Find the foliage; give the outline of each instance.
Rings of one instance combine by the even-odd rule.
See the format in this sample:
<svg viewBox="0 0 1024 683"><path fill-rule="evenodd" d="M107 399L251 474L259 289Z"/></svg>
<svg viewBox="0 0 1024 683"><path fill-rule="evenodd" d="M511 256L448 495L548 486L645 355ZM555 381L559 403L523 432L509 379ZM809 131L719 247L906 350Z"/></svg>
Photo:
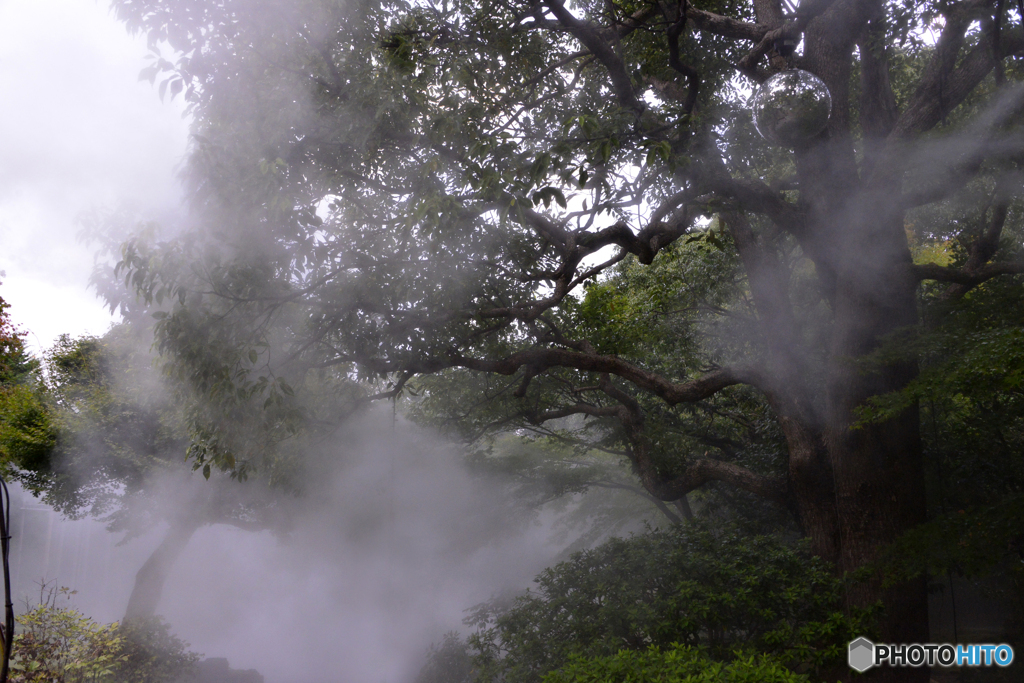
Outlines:
<svg viewBox="0 0 1024 683"><path fill-rule="evenodd" d="M894 583L926 573L941 576L953 569L958 575L973 578L984 576L1001 567L1008 558L1011 562L1011 572L1024 554L1024 536L1021 531L1020 521L1024 518L1024 495L1017 494L982 507L963 509L937 517L907 533L883 553L878 562L888 581Z"/></svg>
<svg viewBox="0 0 1024 683"><path fill-rule="evenodd" d="M126 658L116 624L103 626L71 609L42 604L17 618L24 630L16 635L12 651L12 681L23 683L98 681L113 682L115 670Z"/></svg>
<svg viewBox="0 0 1024 683"><path fill-rule="evenodd" d="M576 655L572 656L568 665L543 677L543 683L605 683L612 681L619 683L802 683L810 680L806 675L795 673L770 657L752 655L738 658L724 663L710 659L696 647L674 645L663 650L655 645L644 651L623 650L612 656L587 658Z"/></svg>
<svg viewBox="0 0 1024 683"><path fill-rule="evenodd" d="M109 281L110 306L156 319L155 339L169 375L209 401L189 426L194 464L244 476L249 466L271 467L279 453L256 439L250 460L238 456L260 422L281 438L307 419L306 388L360 381L352 402L417 394L420 415L472 440L491 430L562 439L576 456L593 449L626 457L642 488L659 501L677 501L699 489L703 511L742 519L748 528L804 530L821 556L854 571L953 499L934 491L948 462L963 476L989 469L971 495L999 489L998 473L1019 439L979 417L983 401L943 383L934 417L957 426L957 456L922 459L921 390L954 361L918 364L936 298L984 313L984 288L1024 270L1012 233L1019 221L1024 19L1011 3L809 2L787 19L777 3L726 0L658 1L456 0L267 3L250 0L115 0L115 13L154 45L153 63L142 75L187 100L195 135L185 174L193 213L179 235L158 240L146 229L126 241ZM767 145L752 127L745 93L776 71L802 67L821 77L833 95L828 130L790 150ZM998 376L1000 354L1014 362L1019 334L992 328L972 337L969 317L952 316L974 377L1010 397L1017 389L1017 371ZM885 637L924 637L926 597L924 581L886 590L879 580L853 595L863 609L882 597L892 607ZM962 457L974 431L975 452L1004 437L998 459ZM781 36L802 42L801 53L786 57L774 46Z"/></svg>
<svg viewBox="0 0 1024 683"><path fill-rule="evenodd" d="M52 412L37 387L15 385L11 386L0 386L0 461L5 472L9 475L14 467L34 472L47 469L53 452L56 446L59 431Z"/></svg>
<svg viewBox="0 0 1024 683"><path fill-rule="evenodd" d="M30 355L24 345L25 334L10 318L10 305L0 296L0 467L9 468L12 463L25 463L31 466L40 466L47 461L56 443L57 429L44 397L38 374L39 362Z"/></svg>
<svg viewBox="0 0 1024 683"><path fill-rule="evenodd" d="M749 326L755 315L747 303L736 301L741 283L721 275L736 272L735 256L726 251L730 240L716 220L706 230L664 250L655 263L645 267L630 255L600 281L587 284L583 298L565 302L557 324L591 340L599 350L632 361L644 369L668 375L686 368L721 365L758 351ZM409 382L417 396L408 409L416 420L444 429L451 436L471 442L488 455L480 460L535 481L545 481L552 491L579 492L604 482L617 486L635 485L635 475L627 471L630 444L615 412L578 415L542 421L537 417L572 402L582 379L577 372L551 370L530 380L528 400L511 390L522 381L461 371L425 376ZM704 401L670 408L645 392L626 386L621 389L643 407L651 453L663 477L669 479L697 458L713 453L763 474L776 475L785 472L786 443L764 397L744 387L729 388ZM763 532L792 526L790 517L740 492L710 485L689 495L705 516L719 513L742 520L753 530ZM518 448L509 444L515 434L524 441Z"/></svg>
<svg viewBox="0 0 1024 683"><path fill-rule="evenodd" d="M25 333L11 320L9 310L12 306L0 296L0 386L7 386L29 381L40 365L27 351L24 343Z"/></svg>
<svg viewBox="0 0 1024 683"><path fill-rule="evenodd" d="M170 626L159 617L142 620L132 620L119 625L118 632L123 639L123 659L117 670L117 679L126 683L172 683L185 679L200 659L200 654L188 651L188 644L170 632Z"/></svg>
<svg viewBox="0 0 1024 683"><path fill-rule="evenodd" d="M156 474L180 469L185 449L178 410L162 389L146 355L135 352L135 340L124 326L111 331L103 338L61 336L45 356L46 378L30 395L25 392L7 397L8 408L0 419L0 444L5 444L6 474L65 515L75 518L87 513L94 516L113 515L109 520L115 528L126 529L128 505L139 499ZM20 404L10 400L21 396Z"/></svg>
<svg viewBox="0 0 1024 683"><path fill-rule="evenodd" d="M639 652L650 646L667 648L676 644L699 647L707 658L728 661L736 651L769 653L788 665L824 669L844 658L846 645L856 634L869 632L870 616L867 612L844 616L844 584L823 561L811 557L804 547L794 549L775 537L749 537L732 530L713 532L692 524L606 542L542 572L536 579L537 588L510 601L497 599L476 607L468 621L479 628L468 640L482 680L535 681L547 672L563 667L574 654L588 658L612 656L622 648Z"/></svg>
<svg viewBox="0 0 1024 683"><path fill-rule="evenodd" d="M430 646L427 655L427 661L416 676L416 683L474 683L477 674L468 644L461 640L456 632L449 632L444 635L440 644Z"/></svg>
<svg viewBox="0 0 1024 683"><path fill-rule="evenodd" d="M188 673L198 660L198 654L187 652L187 644L169 632L168 625L157 622L130 625L99 624L70 607L58 606L58 598L65 595L69 600L74 591L63 589L44 591L42 602L16 618L21 627L15 637L12 652L10 681L16 683L169 683Z"/></svg>
<svg viewBox="0 0 1024 683"><path fill-rule="evenodd" d="M181 514L182 510L167 509L165 498L188 496L188 514L200 515L205 523L270 523L262 517L272 504L266 487L186 489L188 448L201 447L195 433L189 430L190 421L208 410L208 406L187 391L177 391L154 365L152 355L145 350L150 329L122 323L101 337L62 335L45 356L46 380L31 392L5 394L7 409L0 417L0 448L5 448L7 474L62 513L73 518L86 514L104 519L111 530L140 534L157 522ZM271 449L273 438L253 417L246 420L239 414L231 429L249 428L248 441L263 439L262 448ZM298 478L297 467L282 458L276 471L268 466L263 482L273 484ZM245 445L222 433L217 437L237 448ZM159 495L162 487L180 487L169 495ZM238 465L246 473L244 461Z"/></svg>
<svg viewBox="0 0 1024 683"><path fill-rule="evenodd" d="M920 405L932 520L906 534L879 559L891 582L924 573L938 577L948 573L975 578L995 572L1008 580L1007 567L1016 564L1021 555L1020 521L1024 516L1021 493L1024 489L1024 390L1024 278L1014 277L985 283L957 299L949 299L939 288L926 288L920 296L928 325L912 338L903 335L880 348L876 355L904 354L910 346L921 363L919 374L900 391L877 396L859 409L862 424L887 418L911 406ZM930 219L917 221L942 235L941 226L965 222L971 204L990 201L993 188L975 185L934 209ZM1004 229L1005 255L1019 257L1019 237L1024 234L1024 208L1016 205L1009 206ZM957 240L931 243L943 245L950 261L962 262L967 255Z"/></svg>

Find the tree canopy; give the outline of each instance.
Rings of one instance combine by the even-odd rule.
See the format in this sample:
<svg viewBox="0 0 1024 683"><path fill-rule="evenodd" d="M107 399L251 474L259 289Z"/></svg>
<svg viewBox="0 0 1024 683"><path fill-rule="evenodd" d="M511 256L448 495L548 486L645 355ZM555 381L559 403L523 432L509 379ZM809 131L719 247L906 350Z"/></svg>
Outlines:
<svg viewBox="0 0 1024 683"><path fill-rule="evenodd" d="M1019 255L1022 86L1019 82L1024 40L1020 7L993 0L911 3L876 0L807 0L792 14L777 0L674 2L651 0L565 3L561 0L423 0L417 1L116 0L117 15L159 49L145 75L188 101L195 133L186 171L194 225L172 240L128 240L116 272L158 317L156 339L173 372L226 405L241 398L286 406L293 388L328 370L377 383L377 399L413 391L479 428L526 429L581 415L600 425L588 439L623 453L651 496L673 502L703 488L730 488L777 510L809 538L815 553L845 571L862 566L929 516L919 403L921 336L942 327L944 305L969 309L1000 280L1024 272ZM773 147L756 135L748 109L749 91L773 73L796 66L820 77L832 95L827 129L791 149ZM887 588L879 577L850 594L851 605L886 604L882 638L926 641L926 592L922 578ZM958 332L974 372L997 366L1019 344L1012 328L998 345ZM201 466L240 467L239 455L212 447L192 451ZM127 310L141 309L129 293L111 301Z"/></svg>

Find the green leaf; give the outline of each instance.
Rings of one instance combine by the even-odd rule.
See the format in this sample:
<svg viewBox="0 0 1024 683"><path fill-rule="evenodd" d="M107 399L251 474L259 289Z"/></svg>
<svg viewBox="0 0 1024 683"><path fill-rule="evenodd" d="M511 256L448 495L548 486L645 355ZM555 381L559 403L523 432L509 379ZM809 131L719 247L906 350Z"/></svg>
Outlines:
<svg viewBox="0 0 1024 683"><path fill-rule="evenodd" d="M563 194L559 189L550 186L546 186L532 194L532 199L535 204L543 203L547 209L550 207L551 200L554 199L557 204L563 208L567 206L566 199Z"/></svg>

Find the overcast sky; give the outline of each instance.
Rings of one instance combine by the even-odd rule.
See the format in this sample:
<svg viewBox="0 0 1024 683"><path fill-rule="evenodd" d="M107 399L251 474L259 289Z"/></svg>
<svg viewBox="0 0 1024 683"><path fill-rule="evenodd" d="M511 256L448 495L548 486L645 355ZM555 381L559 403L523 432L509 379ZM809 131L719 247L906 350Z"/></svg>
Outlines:
<svg viewBox="0 0 1024 683"><path fill-rule="evenodd" d="M182 118L182 101L162 104L153 85L137 81L148 51L143 37L131 37L111 14L107 0L0 0L0 271L6 271L0 293L12 306L11 316L29 332L28 341L35 352L50 345L59 334L102 334L113 319L87 286L93 258L92 249L77 242L77 217L85 210L129 203L144 212L160 213L180 200L175 176L187 143L187 121Z"/></svg>

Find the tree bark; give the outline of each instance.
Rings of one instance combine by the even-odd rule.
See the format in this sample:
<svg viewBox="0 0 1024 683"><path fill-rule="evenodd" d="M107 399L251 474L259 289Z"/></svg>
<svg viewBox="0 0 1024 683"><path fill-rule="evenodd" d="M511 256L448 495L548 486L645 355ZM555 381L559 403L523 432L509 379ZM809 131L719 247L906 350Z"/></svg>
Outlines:
<svg viewBox="0 0 1024 683"><path fill-rule="evenodd" d="M870 357L885 341L918 325L916 282L905 232L898 172L878 175L866 188L856 176L851 176L834 149L845 141L835 140L800 156L802 194L812 192L811 207L820 235L828 235L829 243L818 242L811 254L819 270L828 272L833 318L821 428L800 424L787 430L791 454L791 486L799 516L817 552L846 573L874 561L885 547L926 519L925 490L917 407L882 423L859 425L856 409L872 397L901 389L918 374L914 358L876 359ZM911 643L928 641L927 596L925 578L886 589L876 576L852 587L846 597L848 608L867 608L880 601L884 606L879 635L886 643ZM927 668L885 668L875 669L857 680L927 682L929 675ZM802 460L804 468L793 466Z"/></svg>
<svg viewBox="0 0 1024 683"><path fill-rule="evenodd" d="M123 621L150 619L155 616L164 585L172 567L194 534L202 524L196 519L173 520L163 540L143 565L138 572Z"/></svg>

